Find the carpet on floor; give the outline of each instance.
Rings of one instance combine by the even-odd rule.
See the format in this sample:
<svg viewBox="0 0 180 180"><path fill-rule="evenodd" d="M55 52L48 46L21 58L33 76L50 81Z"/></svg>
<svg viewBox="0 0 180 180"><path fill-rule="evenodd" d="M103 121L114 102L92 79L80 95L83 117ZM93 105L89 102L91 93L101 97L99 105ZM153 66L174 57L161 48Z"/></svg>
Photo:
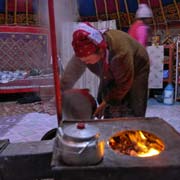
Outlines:
<svg viewBox="0 0 180 180"><path fill-rule="evenodd" d="M43 101L32 103L20 104L16 102L10 102L0 103L0 116L8 116L21 114L25 114L35 112L43 113L47 113L51 115L55 115L56 113L56 108L55 103L52 99L52 101Z"/></svg>

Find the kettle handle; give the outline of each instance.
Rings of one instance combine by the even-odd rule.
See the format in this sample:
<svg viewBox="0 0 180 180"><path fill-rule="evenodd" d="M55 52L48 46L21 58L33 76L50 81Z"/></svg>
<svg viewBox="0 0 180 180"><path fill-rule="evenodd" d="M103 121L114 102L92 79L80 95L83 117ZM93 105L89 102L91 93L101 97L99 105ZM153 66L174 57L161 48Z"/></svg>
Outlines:
<svg viewBox="0 0 180 180"><path fill-rule="evenodd" d="M94 138L90 139L90 141L86 143L86 145L81 149L78 152L68 151L66 150L66 152L72 153L71 154L82 154L88 146L90 144L94 141ZM62 149L58 149L58 151L63 152L63 150ZM96 137L99 137L100 135L99 134L96 135ZM57 138L61 138L61 137L57 136ZM62 131L62 127L60 131ZM61 132L59 132L59 135ZM63 132L62 133L63 133ZM61 136L61 135L60 135ZM60 139L59 139L60 140ZM59 142L59 141L58 141Z"/></svg>
<svg viewBox="0 0 180 180"><path fill-rule="evenodd" d="M65 151L71 154L81 154L88 146L93 140L92 138L90 141L86 143L85 147L84 147L77 152L69 151L67 150ZM63 151L63 149L55 147L56 150L62 153ZM57 140L57 142L60 142L61 137L59 136L55 137L60 140ZM59 146L59 145L58 144L58 146Z"/></svg>
<svg viewBox="0 0 180 180"><path fill-rule="evenodd" d="M94 136L90 141L86 143L85 147L84 147L77 153L80 154L84 152L84 151L88 146L90 144L94 141ZM101 134L96 134L96 140L100 135Z"/></svg>
<svg viewBox="0 0 180 180"><path fill-rule="evenodd" d="M62 126L58 127L58 132L61 137L65 134L64 133L62 127L60 127Z"/></svg>

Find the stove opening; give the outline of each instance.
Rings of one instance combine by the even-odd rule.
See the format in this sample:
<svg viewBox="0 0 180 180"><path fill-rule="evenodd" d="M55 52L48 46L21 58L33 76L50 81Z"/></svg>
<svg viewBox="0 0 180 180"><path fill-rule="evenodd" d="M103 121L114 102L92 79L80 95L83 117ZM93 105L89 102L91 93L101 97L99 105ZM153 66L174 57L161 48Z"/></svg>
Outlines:
<svg viewBox="0 0 180 180"><path fill-rule="evenodd" d="M165 148L165 146L162 140L153 134L142 130L128 130L124 131L118 132L109 138L108 143L111 148L116 152L118 153L122 153L127 155L139 157L149 157L157 155L161 153Z"/></svg>

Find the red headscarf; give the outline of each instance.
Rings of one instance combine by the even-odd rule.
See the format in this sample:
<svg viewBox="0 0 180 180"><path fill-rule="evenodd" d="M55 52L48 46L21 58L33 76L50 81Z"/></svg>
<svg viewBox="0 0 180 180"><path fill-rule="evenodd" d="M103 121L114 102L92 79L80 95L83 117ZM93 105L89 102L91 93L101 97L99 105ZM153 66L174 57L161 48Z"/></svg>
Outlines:
<svg viewBox="0 0 180 180"><path fill-rule="evenodd" d="M87 56L92 54L95 53L98 48L102 48L106 49L107 45L103 37L101 32L100 31L96 29L88 23L80 23L77 29L74 31L73 36L72 46L73 46L75 53L77 57L87 57Z"/></svg>

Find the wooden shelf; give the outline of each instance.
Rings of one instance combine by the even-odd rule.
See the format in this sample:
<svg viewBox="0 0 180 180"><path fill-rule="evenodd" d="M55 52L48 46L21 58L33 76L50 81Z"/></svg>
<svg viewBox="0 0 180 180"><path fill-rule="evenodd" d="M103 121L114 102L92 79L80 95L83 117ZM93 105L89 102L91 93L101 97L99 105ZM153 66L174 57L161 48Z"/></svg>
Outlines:
<svg viewBox="0 0 180 180"><path fill-rule="evenodd" d="M168 78L167 78L163 78L163 82L167 82L168 84L169 80Z"/></svg>
<svg viewBox="0 0 180 180"><path fill-rule="evenodd" d="M176 97L176 101L180 101L180 97Z"/></svg>
<svg viewBox="0 0 180 180"><path fill-rule="evenodd" d="M169 64L169 60L164 60L164 64Z"/></svg>
<svg viewBox="0 0 180 180"><path fill-rule="evenodd" d="M163 82L168 83L172 83L173 81L173 70L174 64L173 66L174 58L174 53L175 45L173 44L169 44L171 45L164 45L164 53L165 51L164 59L164 63L163 61L164 67L166 64L166 69L163 70L168 70L168 78L164 78L163 81Z"/></svg>

